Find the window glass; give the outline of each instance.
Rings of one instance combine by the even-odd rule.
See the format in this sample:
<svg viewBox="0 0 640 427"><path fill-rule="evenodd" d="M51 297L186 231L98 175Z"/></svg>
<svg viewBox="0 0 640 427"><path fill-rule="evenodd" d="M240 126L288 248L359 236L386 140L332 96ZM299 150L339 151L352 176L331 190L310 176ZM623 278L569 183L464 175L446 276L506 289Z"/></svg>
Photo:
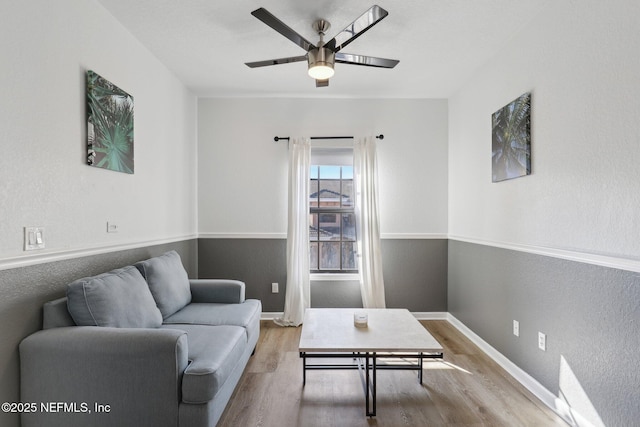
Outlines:
<svg viewBox="0 0 640 427"><path fill-rule="evenodd" d="M310 266L311 272L357 272L356 237L356 222L354 210L354 202L353 169L352 165L312 165L310 173Z"/></svg>

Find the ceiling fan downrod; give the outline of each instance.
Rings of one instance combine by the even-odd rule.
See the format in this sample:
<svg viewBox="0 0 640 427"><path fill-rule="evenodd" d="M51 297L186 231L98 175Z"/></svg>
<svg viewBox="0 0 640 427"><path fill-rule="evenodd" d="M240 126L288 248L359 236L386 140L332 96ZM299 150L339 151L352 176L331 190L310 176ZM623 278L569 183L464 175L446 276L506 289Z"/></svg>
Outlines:
<svg viewBox="0 0 640 427"><path fill-rule="evenodd" d="M312 24L312 28L319 34L319 40L316 48L312 48L308 53L308 73L310 77L316 80L329 80L334 74L335 53L331 50L324 47L324 36L326 32L331 26L329 22L323 19L318 19Z"/></svg>

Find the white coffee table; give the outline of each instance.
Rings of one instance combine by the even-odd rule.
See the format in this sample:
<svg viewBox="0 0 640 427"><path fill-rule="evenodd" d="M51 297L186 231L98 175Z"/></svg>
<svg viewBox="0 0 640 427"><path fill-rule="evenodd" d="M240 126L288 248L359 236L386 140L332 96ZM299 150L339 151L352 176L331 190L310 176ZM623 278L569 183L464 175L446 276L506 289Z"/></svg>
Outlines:
<svg viewBox="0 0 640 427"><path fill-rule="evenodd" d="M376 385L377 371L383 369L403 369L418 370L418 380L422 384L423 359L439 359L443 357L442 347L407 309L306 309L299 346L300 356L303 360L303 384L306 384L306 371L318 369L360 369L363 377L367 416L376 416ZM358 363L324 364L310 364L306 361L311 358L345 358L356 360ZM355 328L354 323L354 313L367 313L369 325L365 328ZM404 364L379 364L378 360L391 358L416 359L416 363Z"/></svg>

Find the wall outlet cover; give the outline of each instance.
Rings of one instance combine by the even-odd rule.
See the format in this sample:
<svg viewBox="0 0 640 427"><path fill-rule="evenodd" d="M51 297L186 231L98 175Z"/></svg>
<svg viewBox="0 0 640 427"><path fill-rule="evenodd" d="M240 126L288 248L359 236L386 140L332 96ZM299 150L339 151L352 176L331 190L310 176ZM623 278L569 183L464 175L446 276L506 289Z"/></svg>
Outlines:
<svg viewBox="0 0 640 427"><path fill-rule="evenodd" d="M544 333L540 332L538 334L538 348L543 351L546 351L546 336Z"/></svg>

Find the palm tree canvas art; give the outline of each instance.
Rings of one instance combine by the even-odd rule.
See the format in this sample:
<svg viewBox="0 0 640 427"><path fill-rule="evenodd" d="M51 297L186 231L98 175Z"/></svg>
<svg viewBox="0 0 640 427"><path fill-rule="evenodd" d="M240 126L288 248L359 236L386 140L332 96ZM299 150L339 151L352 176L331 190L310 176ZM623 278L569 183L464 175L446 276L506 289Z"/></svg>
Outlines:
<svg viewBox="0 0 640 427"><path fill-rule="evenodd" d="M492 116L492 182L502 181L531 174L531 148L530 115L531 93L526 93L496 112Z"/></svg>
<svg viewBox="0 0 640 427"><path fill-rule="evenodd" d="M87 124L88 146L87 161L89 165L121 172L134 174L134 136L133 97L96 73L89 70L87 74L87 83L88 113Z"/></svg>

